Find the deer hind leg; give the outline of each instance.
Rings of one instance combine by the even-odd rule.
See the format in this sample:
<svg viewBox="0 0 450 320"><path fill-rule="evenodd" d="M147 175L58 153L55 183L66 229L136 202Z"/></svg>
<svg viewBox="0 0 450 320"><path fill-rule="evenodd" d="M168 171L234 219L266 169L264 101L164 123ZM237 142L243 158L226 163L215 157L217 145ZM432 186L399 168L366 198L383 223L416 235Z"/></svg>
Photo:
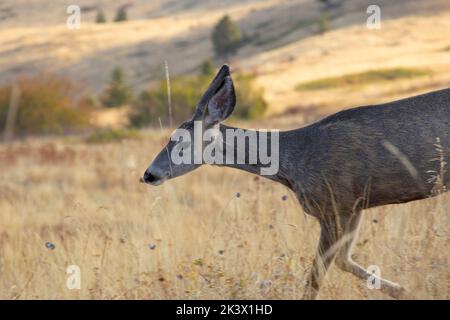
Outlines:
<svg viewBox="0 0 450 320"><path fill-rule="evenodd" d="M335 236L336 222L333 221L325 223L325 221L320 221L321 228L319 242L317 250L308 279L303 299L315 299L317 296L321 285L328 269L338 251L337 244L338 240Z"/></svg>
<svg viewBox="0 0 450 320"><path fill-rule="evenodd" d="M380 284L380 291L394 298L399 298L406 297L406 290L397 284L388 280L379 277L371 273L367 272L365 268L354 262L351 256L352 248L356 241L361 219L361 211L356 213L346 221L344 240L337 254L335 262L338 267L342 270L351 273L361 279L366 281L370 277Z"/></svg>

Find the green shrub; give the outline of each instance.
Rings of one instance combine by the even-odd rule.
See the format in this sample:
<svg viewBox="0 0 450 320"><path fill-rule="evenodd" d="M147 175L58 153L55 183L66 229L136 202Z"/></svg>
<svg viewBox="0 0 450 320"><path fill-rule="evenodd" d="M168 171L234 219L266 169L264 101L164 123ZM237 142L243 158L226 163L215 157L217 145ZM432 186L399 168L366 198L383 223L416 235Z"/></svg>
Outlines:
<svg viewBox="0 0 450 320"><path fill-rule="evenodd" d="M139 127L150 125L159 125L159 120L163 124L169 124L169 112L166 80L161 80L156 88L142 92L137 100L133 105L132 111L130 113L130 122L132 126ZM179 77L171 80L171 93L172 121L179 122L185 120L192 114L197 103L201 96L202 92L207 85L204 77Z"/></svg>
<svg viewBox="0 0 450 320"><path fill-rule="evenodd" d="M117 22L127 21L128 20L127 11L126 13L126 8L123 6L117 10L116 16L114 21Z"/></svg>
<svg viewBox="0 0 450 320"><path fill-rule="evenodd" d="M130 124L135 127L142 127L150 125L155 126L159 126L160 121L164 125L169 123L169 115L167 93L166 81L162 80L156 87L150 90L143 91L135 103L130 113ZM211 76L185 77L174 78L171 83L171 91L172 113L174 123L179 123L190 118L194 111L196 105L211 81ZM237 105L234 112L234 116L244 119L252 119L260 117L266 112L267 105L264 99L262 90L255 87L253 81L253 77L238 75L234 78L237 100Z"/></svg>
<svg viewBox="0 0 450 320"><path fill-rule="evenodd" d="M96 143L94 144L107 143L120 142L124 140L137 139L141 137L138 131L134 130L124 129L105 129L103 130L97 131L88 136L85 141L88 143Z"/></svg>
<svg viewBox="0 0 450 320"><path fill-rule="evenodd" d="M235 82L237 103L233 115L239 118L244 119L256 119L262 117L265 113L267 108L267 104L263 96L263 90L255 86L253 77L245 75L238 75Z"/></svg>
<svg viewBox="0 0 450 320"><path fill-rule="evenodd" d="M387 81L391 81L399 79L410 78L421 76L430 75L431 71L425 69L411 68L393 68L389 69L385 69L373 70L336 77L332 77L324 78L303 83L297 86L297 90L317 90L335 88L351 85L359 85Z"/></svg>
<svg viewBox="0 0 450 320"><path fill-rule="evenodd" d="M331 0L316 0L325 7L329 7L331 4Z"/></svg>
<svg viewBox="0 0 450 320"><path fill-rule="evenodd" d="M344 2L344 0L316 0L322 5L322 9L325 10L329 10L331 9L340 7Z"/></svg>
<svg viewBox="0 0 450 320"><path fill-rule="evenodd" d="M63 133L77 131L89 126L91 112L91 108L84 99L82 100L76 98L80 90L74 83L65 78L48 74L46 75L42 74L37 76L22 78L17 83L20 91L16 118L13 125L14 134L19 135L57 133ZM0 88L0 130L4 130L10 103L10 98L12 90L12 86L4 86Z"/></svg>
<svg viewBox="0 0 450 320"><path fill-rule="evenodd" d="M103 11L102 12L101 10L97 12L96 21L96 23L106 23L106 18Z"/></svg>
<svg viewBox="0 0 450 320"><path fill-rule="evenodd" d="M238 25L233 22L227 14L218 22L214 28L212 35L212 40L215 52L217 56L227 56L236 52L241 43L242 37L240 30Z"/></svg>
<svg viewBox="0 0 450 320"><path fill-rule="evenodd" d="M202 63L200 67L201 71L201 75L208 76L214 75L215 70L216 72L216 67L214 63L211 59L207 59Z"/></svg>
<svg viewBox="0 0 450 320"><path fill-rule="evenodd" d="M328 14L323 14L325 15L322 15L319 21L319 33L323 34L324 33L328 32L330 29L329 22L329 18Z"/></svg>
<svg viewBox="0 0 450 320"><path fill-rule="evenodd" d="M131 102L133 97L131 88L126 84L125 80L125 76L123 71L120 67L116 67L112 72L110 81L104 93L102 100L104 106L109 107L119 107L127 104Z"/></svg>

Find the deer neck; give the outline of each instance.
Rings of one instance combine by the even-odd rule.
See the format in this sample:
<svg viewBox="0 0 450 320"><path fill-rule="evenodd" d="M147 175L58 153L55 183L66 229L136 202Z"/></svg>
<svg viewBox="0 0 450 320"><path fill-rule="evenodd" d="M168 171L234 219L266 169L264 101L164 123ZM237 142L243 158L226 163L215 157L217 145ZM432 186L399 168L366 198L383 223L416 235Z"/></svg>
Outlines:
<svg viewBox="0 0 450 320"><path fill-rule="evenodd" d="M249 172L265 178L279 182L286 186L290 187L290 184L280 171L280 166L282 159L280 159L282 155L279 149L279 140L280 136L278 131L270 131L245 129L228 126L223 124L219 124L218 128L221 134L223 140L221 143L221 150L224 155L224 160L222 164L215 165L229 167Z"/></svg>

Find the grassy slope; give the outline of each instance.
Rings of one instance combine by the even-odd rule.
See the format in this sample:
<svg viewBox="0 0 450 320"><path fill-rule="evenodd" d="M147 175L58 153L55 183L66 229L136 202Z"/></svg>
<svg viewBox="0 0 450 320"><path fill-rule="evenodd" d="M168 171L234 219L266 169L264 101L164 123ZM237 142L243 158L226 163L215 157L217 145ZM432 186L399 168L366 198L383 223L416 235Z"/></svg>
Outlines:
<svg viewBox="0 0 450 320"><path fill-rule="evenodd" d="M276 111L288 105L323 105L329 107L326 112L352 105L375 103L414 94L418 92L448 86L450 82L450 58L445 48L450 40L444 31L450 28L449 12L431 18L427 17L408 17L384 22L380 31L369 30L364 27L355 26L307 39L261 55L261 62L259 82L263 86L269 88L268 96L273 102L272 106ZM406 79L394 82L392 81L365 86L345 86L341 89L307 93L296 91L295 87L302 83L332 77L339 77L367 71L400 68L427 68L436 72L431 76ZM270 63L284 57L285 63Z"/></svg>
<svg viewBox="0 0 450 320"><path fill-rule="evenodd" d="M247 45L230 62L235 69L256 74L260 85L264 88L273 113L281 112L287 107L297 106L302 107L323 106L322 114L348 106L387 100L448 85L450 76L450 61L448 53L449 39L444 30L450 30L450 3L440 0L426 1L381 1L383 22L381 30L368 30L364 25L366 17L365 9L370 1L345 1L344 6L331 12L330 27L335 30L324 35L316 35L318 19L322 13L316 2L299 0L293 1L269 0L244 2L232 1L223 6L213 1L200 2L193 0L181 5L178 1L137 2L129 11L129 17L139 19L119 24L110 23L102 25L90 23L94 19L95 9L83 15L81 30L67 30L64 24L65 16L55 9L65 5L64 1L59 5L34 17L39 11L26 7L19 1L17 5L17 13L28 9L31 16L26 24L21 13L14 19L4 21L0 30L0 58L1 82L9 81L19 74L40 70L61 71L86 83L88 92L101 90L114 66L121 65L126 69L131 83L137 88L144 88L150 81L163 77L164 60L168 60L171 74L195 72L202 61L213 55L210 39L211 26L225 13L230 13L250 37ZM319 94L299 92L294 89L299 83L373 70L400 67L426 67L435 71L432 77L413 78L374 86L328 90ZM107 0L103 5L110 19L117 5ZM39 0L45 5L47 0Z"/></svg>
<svg viewBox="0 0 450 320"><path fill-rule="evenodd" d="M277 298L296 299L302 296L305 273L309 270L318 237L318 227L314 219L305 217L292 195L282 186L233 169L204 168L155 188L138 184L138 178L167 139L169 132L153 130L142 139L107 145L87 144L76 138L65 140L46 139L30 140L0 146L0 167L4 169L0 181L0 298ZM271 12L282 12L302 1L268 1L239 5L243 1L233 1L229 11L249 25L268 32L264 46L250 44L232 61L235 68L256 73L275 112L281 112L287 106L298 106L314 113L328 112L348 105L377 102L449 84L449 38L442 30L450 30L448 11L432 17L408 17L384 22L382 31L370 31L355 24L361 15L348 15L331 23L340 30L304 39L307 30L295 29L280 40L271 40L272 35L282 33L292 27L294 22L270 20ZM168 59L173 73L190 72L203 59L212 55L207 30L225 10L209 4L208 14L198 14L199 7L180 8L177 1L156 1L151 3L169 5L154 9L143 6L150 1L137 1L143 12L154 17L167 12L172 16L115 25L84 25L80 31L72 32L57 24L59 20L51 14L38 22L50 24L41 29L32 26L0 24L0 67L2 79L36 68L59 68L98 88L115 64L119 63L130 69L133 81L141 85L162 74L163 59ZM449 299L449 198L448 194L442 197L402 205L381 207L367 212L353 258L365 266L379 265L383 276L403 285L419 298ZM339 89L301 92L294 89L300 83L326 78L399 67L410 68L430 68L434 75L401 80L385 84L353 85ZM387 298L353 277L332 266L320 295L322 299ZM66 268L70 263L81 266L82 290L67 290L66 285ZM291 127L302 121L302 116L265 119L251 127ZM406 14L417 0L401 3ZM49 240L57 247L49 251L44 244ZM287 202L280 199L285 193L289 195ZM347 1L349 13L354 1ZM395 15L395 8L385 13ZM310 106L324 106L318 111ZM236 192L242 193L239 199L234 197Z"/></svg>

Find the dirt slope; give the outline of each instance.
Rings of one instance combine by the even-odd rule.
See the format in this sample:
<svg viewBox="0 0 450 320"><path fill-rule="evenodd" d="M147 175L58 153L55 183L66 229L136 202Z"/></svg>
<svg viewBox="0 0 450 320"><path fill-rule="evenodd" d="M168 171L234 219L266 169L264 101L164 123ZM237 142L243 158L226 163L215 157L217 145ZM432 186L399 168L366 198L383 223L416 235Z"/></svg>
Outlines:
<svg viewBox="0 0 450 320"><path fill-rule="evenodd" d="M446 49L450 44L450 2L443 0L428 0L377 1L382 8L382 30L369 30L364 26L367 17L366 8L372 1L346 0L342 6L325 12L315 0L208 1L190 0L186 1L172 0L119 2L115 1L99 1L93 5L91 1L78 1L82 9L81 30L68 30L65 24L67 16L65 10L70 1L58 1L40 0L31 2L20 0L0 2L0 84L12 81L19 75L42 71L51 71L64 74L86 83L86 92L98 92L103 88L113 67L121 65L127 72L130 83L138 89L146 87L150 82L163 76L164 60L168 61L171 74L196 73L201 62L214 56L210 39L211 28L223 14L229 14L237 21L248 38L247 44L229 61L235 69L256 74L259 82L265 89L272 112L279 112L291 106L309 107L318 105L333 108L372 100L376 101L428 89L449 85L450 54ZM294 89L299 82L373 69L403 66L426 66L434 70L433 76L389 85L384 89L378 85L372 89L366 87L324 92L299 92ZM102 7L110 21L119 5L129 4L128 14L130 22L95 24L96 5ZM331 32L321 35L317 34L319 19L325 14L329 15Z"/></svg>

